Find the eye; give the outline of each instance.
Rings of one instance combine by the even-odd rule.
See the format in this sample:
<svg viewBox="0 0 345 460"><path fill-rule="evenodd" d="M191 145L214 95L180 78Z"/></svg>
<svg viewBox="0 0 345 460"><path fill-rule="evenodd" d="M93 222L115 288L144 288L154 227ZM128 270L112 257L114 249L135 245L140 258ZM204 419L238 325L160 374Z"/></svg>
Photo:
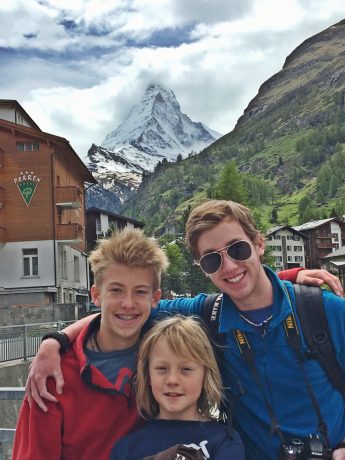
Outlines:
<svg viewBox="0 0 345 460"><path fill-rule="evenodd" d="M184 366L182 369L182 371L188 373L188 372L192 372L193 371L193 367L189 366Z"/></svg>
<svg viewBox="0 0 345 460"><path fill-rule="evenodd" d="M111 288L110 291L114 293L120 293L121 291L121 289L119 288L113 287L115 288Z"/></svg>
<svg viewBox="0 0 345 460"><path fill-rule="evenodd" d="M136 291L138 295L146 295L147 293L147 291L145 290L140 290L142 289Z"/></svg>
<svg viewBox="0 0 345 460"><path fill-rule="evenodd" d="M153 368L155 369L154 370L159 373L163 373L168 369L164 366L157 366Z"/></svg>

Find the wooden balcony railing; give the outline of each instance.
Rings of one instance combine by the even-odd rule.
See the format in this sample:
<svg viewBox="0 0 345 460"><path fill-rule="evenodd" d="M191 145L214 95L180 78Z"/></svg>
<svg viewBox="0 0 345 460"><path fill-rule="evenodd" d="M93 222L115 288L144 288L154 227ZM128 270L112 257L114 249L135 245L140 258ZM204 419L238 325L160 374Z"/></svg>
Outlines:
<svg viewBox="0 0 345 460"><path fill-rule="evenodd" d="M67 208L80 208L82 204L82 192L80 188L76 186L68 186L64 187L56 187L56 205L60 207Z"/></svg>
<svg viewBox="0 0 345 460"><path fill-rule="evenodd" d="M71 223L67 224L57 224L57 240L61 242L70 243L79 243L83 241L83 229L81 225L77 223Z"/></svg>
<svg viewBox="0 0 345 460"><path fill-rule="evenodd" d="M4 206L5 202L5 194L6 196L5 190L4 188L0 186L0 208Z"/></svg>

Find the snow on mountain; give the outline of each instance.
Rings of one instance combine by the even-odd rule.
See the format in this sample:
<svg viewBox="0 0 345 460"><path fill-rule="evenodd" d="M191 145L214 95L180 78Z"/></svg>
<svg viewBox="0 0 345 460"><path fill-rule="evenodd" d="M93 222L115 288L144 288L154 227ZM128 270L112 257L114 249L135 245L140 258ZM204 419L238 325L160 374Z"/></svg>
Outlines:
<svg viewBox="0 0 345 460"><path fill-rule="evenodd" d="M210 129L201 122L194 122L186 115L181 112L179 104L173 92L169 89L157 84L151 84L147 88L145 93L139 104L133 107L125 121L114 130L108 134L100 146L93 144L88 153L87 165L104 189L115 192L122 202L140 185L143 171L153 171L156 164L166 158L170 161L175 161L179 154L185 157L192 152L197 153L220 137L219 133ZM92 194L96 189L91 188L88 197L88 204L92 206ZM119 212L118 206L109 210ZM97 191L98 198L100 193Z"/></svg>

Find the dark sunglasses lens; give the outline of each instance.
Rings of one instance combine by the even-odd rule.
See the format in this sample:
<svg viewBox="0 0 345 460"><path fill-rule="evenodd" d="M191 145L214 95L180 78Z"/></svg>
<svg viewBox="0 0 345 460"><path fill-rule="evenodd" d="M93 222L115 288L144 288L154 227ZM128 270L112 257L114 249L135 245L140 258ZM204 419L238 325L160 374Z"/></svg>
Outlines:
<svg viewBox="0 0 345 460"><path fill-rule="evenodd" d="M202 269L205 273L210 274L215 273L219 268L221 264L222 258L221 260L221 255L217 253L209 253L211 254L207 254L201 258L199 262Z"/></svg>
<svg viewBox="0 0 345 460"><path fill-rule="evenodd" d="M239 241L229 246L227 252L228 254L231 258L239 261L243 261L249 259L252 253L251 246L247 241Z"/></svg>

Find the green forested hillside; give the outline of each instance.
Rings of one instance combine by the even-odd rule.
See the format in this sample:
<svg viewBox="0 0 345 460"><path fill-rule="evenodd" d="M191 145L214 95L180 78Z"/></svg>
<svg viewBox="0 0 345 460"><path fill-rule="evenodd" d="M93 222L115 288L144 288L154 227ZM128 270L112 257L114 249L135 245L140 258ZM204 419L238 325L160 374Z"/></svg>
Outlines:
<svg viewBox="0 0 345 460"><path fill-rule="evenodd" d="M172 164L167 162L158 164L154 173L145 177L137 192L126 204L124 213L144 221L148 232L153 231L157 234L180 233L183 226L183 213L205 197L222 197L240 200L253 207L263 229L278 223L294 224L345 212L345 27L344 20L304 42L288 56L282 70L268 80L261 86L257 95L249 104L233 131L223 137L199 154Z"/></svg>

